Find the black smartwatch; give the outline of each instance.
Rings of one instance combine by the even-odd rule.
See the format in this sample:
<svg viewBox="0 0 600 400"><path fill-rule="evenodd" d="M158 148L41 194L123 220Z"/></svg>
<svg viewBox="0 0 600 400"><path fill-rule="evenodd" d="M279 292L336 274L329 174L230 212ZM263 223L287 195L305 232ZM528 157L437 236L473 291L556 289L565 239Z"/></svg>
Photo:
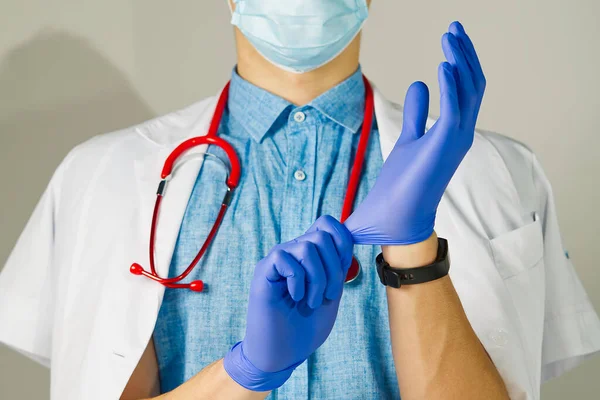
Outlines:
<svg viewBox="0 0 600 400"><path fill-rule="evenodd" d="M403 285L410 285L423 283L439 279L447 275L450 267L450 260L448 250L448 243L446 239L438 238L438 250L436 260L431 264L426 266L414 268L400 269L390 267L383 257L383 253L379 254L376 259L377 271L382 284L388 286L395 288L399 288Z"/></svg>

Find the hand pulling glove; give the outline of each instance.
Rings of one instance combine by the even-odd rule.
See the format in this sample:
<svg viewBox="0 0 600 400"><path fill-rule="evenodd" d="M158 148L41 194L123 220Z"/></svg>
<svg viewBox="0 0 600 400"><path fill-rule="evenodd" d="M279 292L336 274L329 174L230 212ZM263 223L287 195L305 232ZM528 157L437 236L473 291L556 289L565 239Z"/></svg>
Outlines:
<svg viewBox="0 0 600 400"><path fill-rule="evenodd" d="M257 264L250 290L245 339L236 344L224 358L225 371L241 386L254 391L268 391L279 387L288 380L293 371L324 343L334 326L343 290L344 280L352 259L353 240L345 226L329 215L318 219L305 234L292 241L275 246L267 256Z"/></svg>

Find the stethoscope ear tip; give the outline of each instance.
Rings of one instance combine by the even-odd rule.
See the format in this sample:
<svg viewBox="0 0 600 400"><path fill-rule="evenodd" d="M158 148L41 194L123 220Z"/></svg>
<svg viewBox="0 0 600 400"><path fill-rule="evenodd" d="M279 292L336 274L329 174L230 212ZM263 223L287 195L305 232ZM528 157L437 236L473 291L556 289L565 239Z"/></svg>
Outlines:
<svg viewBox="0 0 600 400"><path fill-rule="evenodd" d="M142 266L136 263L133 263L130 268L130 272L135 275L142 275L143 268L142 267Z"/></svg>
<svg viewBox="0 0 600 400"><path fill-rule="evenodd" d="M189 288L191 291L198 292L202 292L204 289L204 285L203 281L199 280L195 280L197 281L193 281L189 284Z"/></svg>

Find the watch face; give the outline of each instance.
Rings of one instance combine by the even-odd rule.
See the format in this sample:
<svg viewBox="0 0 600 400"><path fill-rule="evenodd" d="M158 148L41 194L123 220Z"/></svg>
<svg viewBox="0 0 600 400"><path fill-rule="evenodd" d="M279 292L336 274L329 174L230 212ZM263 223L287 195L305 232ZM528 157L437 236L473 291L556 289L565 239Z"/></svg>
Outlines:
<svg viewBox="0 0 600 400"><path fill-rule="evenodd" d="M377 271L380 281L383 285L386 285L385 277L384 272L384 266L385 262L383 259L383 255L381 252L376 258L376 267Z"/></svg>

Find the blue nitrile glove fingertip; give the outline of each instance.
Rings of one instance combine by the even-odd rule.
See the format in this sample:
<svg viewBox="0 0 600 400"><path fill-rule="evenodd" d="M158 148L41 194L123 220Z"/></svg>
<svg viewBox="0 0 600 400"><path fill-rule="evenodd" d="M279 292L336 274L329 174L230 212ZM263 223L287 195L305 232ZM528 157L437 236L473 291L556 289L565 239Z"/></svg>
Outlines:
<svg viewBox="0 0 600 400"><path fill-rule="evenodd" d="M313 296L312 298L308 299L307 304L311 309L315 310L319 308L322 304L323 300L322 296Z"/></svg>
<svg viewBox="0 0 600 400"><path fill-rule="evenodd" d="M292 299L296 302L299 302L303 300L304 298L304 292L299 293L291 294Z"/></svg>
<svg viewBox="0 0 600 400"><path fill-rule="evenodd" d="M450 73L451 71L451 64L446 61L444 61L440 63L439 68L440 68L446 73Z"/></svg>
<svg viewBox="0 0 600 400"><path fill-rule="evenodd" d="M458 42L458 38L452 33L447 33L448 37L448 41L452 48L454 50L458 49L459 44Z"/></svg>
<svg viewBox="0 0 600 400"><path fill-rule="evenodd" d="M443 48L448 42L449 45L449 35L451 35L447 32L443 34L441 40Z"/></svg>
<svg viewBox="0 0 600 400"><path fill-rule="evenodd" d="M465 31L463 25L458 21L454 21L450 24L449 28L449 32L454 33L465 33Z"/></svg>
<svg viewBox="0 0 600 400"><path fill-rule="evenodd" d="M455 78L456 71L454 70L456 69L453 65L446 61L445 61L440 64L440 68L442 68L445 75L449 77Z"/></svg>
<svg viewBox="0 0 600 400"><path fill-rule="evenodd" d="M352 255L353 244L353 239L352 235L344 223L342 223L335 218L329 215L325 215L316 220L320 223L327 225L333 229L319 229L317 226L316 230L326 230L332 234L332 237L340 256L343 267L350 263ZM330 232L332 231L336 233L336 235ZM341 242L339 246L337 242ZM318 224L316 222L313 226Z"/></svg>
<svg viewBox="0 0 600 400"><path fill-rule="evenodd" d="M296 284L291 283L289 277L288 280L288 290L291 297L295 302L299 302L300 301L304 298L305 294L305 290L304 285Z"/></svg>

